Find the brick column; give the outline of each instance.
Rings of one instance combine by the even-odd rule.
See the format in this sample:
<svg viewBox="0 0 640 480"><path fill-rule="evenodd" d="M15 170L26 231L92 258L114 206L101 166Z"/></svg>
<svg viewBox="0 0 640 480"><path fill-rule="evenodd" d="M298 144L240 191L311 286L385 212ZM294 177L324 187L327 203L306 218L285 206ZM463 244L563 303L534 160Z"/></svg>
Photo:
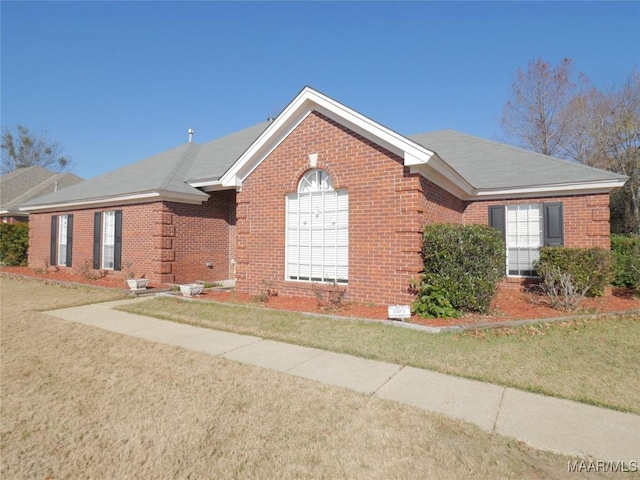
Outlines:
<svg viewBox="0 0 640 480"><path fill-rule="evenodd" d="M585 220L587 221L587 234L589 246L596 246L609 249L610 245L610 222L609 195L597 195L587 197L586 204Z"/></svg>
<svg viewBox="0 0 640 480"><path fill-rule="evenodd" d="M400 213L396 218L395 229L396 243L395 250L398 257L396 273L400 278L400 282L398 294L406 296L406 301L412 300L406 291L411 279L417 279L423 267L420 255L421 248L422 230L426 213L425 195L418 178L410 176L398 179L395 186L395 192L400 201Z"/></svg>
<svg viewBox="0 0 640 480"><path fill-rule="evenodd" d="M246 192L239 192L236 197L235 230L235 245L236 275L237 285L244 285L246 288L249 274L250 260L250 256L248 248L248 242L250 241L251 223L249 216L251 202L250 193Z"/></svg>
<svg viewBox="0 0 640 480"><path fill-rule="evenodd" d="M175 255L175 228L173 214L163 203L154 213L157 219L154 226L154 244L155 246L153 254L154 264L154 276L158 277L161 283L175 283L175 273L174 269Z"/></svg>

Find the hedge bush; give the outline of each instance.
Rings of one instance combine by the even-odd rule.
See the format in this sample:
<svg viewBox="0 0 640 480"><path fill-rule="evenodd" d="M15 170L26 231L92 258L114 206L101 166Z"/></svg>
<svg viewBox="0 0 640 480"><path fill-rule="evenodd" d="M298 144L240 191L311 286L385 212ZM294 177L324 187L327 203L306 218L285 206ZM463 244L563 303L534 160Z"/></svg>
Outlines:
<svg viewBox="0 0 640 480"><path fill-rule="evenodd" d="M617 286L628 288L640 289L640 235L611 235L611 248L616 264L615 274L612 283Z"/></svg>
<svg viewBox="0 0 640 480"><path fill-rule="evenodd" d="M592 248L542 247L540 251L540 259L537 264L536 269L544 284L546 277L557 276L557 272L569 275L573 285L577 290L585 292L585 296L602 296L606 286L610 284L614 273L614 262L611 252L603 248L596 247Z"/></svg>
<svg viewBox="0 0 640 480"><path fill-rule="evenodd" d="M20 266L27 265L28 239L28 222L11 224L0 223L0 264L7 266Z"/></svg>
<svg viewBox="0 0 640 480"><path fill-rule="evenodd" d="M498 281L504 277L505 269L505 252L504 243L500 232L484 225L430 224L424 227L422 253L424 268L421 278L415 288L418 298L413 306L414 312L433 311L450 305L454 310L484 313L489 311L490 303L496 292ZM437 305L423 305L431 299L438 299ZM430 295L437 291L437 295Z"/></svg>

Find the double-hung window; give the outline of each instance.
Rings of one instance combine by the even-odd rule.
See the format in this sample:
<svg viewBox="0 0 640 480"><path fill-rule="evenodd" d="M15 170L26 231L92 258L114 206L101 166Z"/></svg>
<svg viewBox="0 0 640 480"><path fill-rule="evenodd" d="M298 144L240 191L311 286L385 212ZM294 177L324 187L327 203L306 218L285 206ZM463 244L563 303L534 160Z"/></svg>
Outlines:
<svg viewBox="0 0 640 480"><path fill-rule="evenodd" d="M68 215L60 215L58 218L59 227L58 225L58 265L66 265L67 261L68 231L67 233L68 225Z"/></svg>
<svg viewBox="0 0 640 480"><path fill-rule="evenodd" d="M72 265L73 226L73 214L67 214L63 215L53 215L51 218L51 234L50 265L55 265L71 267Z"/></svg>
<svg viewBox="0 0 640 480"><path fill-rule="evenodd" d="M121 270L122 238L122 210L97 212L96 211L94 219L94 232L93 265L93 269Z"/></svg>
<svg viewBox="0 0 640 480"><path fill-rule="evenodd" d="M542 209L540 204L529 204L525 205L516 205L507 207L506 235L507 269L509 275L520 276L534 276L534 266L539 257L539 250L543 243L542 222Z"/></svg>
<svg viewBox="0 0 640 480"><path fill-rule="evenodd" d="M504 206L495 206L489 207L489 224L502 232L506 247L506 268L509 276L535 276L535 264L539 259L539 251L541 246L563 246L563 212L562 203L535 203Z"/></svg>
<svg viewBox="0 0 640 480"><path fill-rule="evenodd" d="M115 238L115 211L109 211L103 213L103 233L102 256L102 268L107 269L114 269Z"/></svg>
<svg viewBox="0 0 640 480"><path fill-rule="evenodd" d="M346 284L348 280L348 190L335 190L330 176L323 169L312 169L305 174L299 183L297 193L288 195L286 201L287 208L286 219L286 280L292 280L339 283Z"/></svg>

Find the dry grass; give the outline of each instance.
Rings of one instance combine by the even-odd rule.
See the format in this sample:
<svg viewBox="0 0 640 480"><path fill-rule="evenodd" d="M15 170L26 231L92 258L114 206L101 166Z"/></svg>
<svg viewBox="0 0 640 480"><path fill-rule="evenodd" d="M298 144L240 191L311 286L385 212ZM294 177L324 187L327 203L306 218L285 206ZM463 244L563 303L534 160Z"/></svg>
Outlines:
<svg viewBox="0 0 640 480"><path fill-rule="evenodd" d="M440 479L575 478L567 469L567 457L533 450L515 441L487 434L476 427L408 407L274 372L55 319L35 310L86 302L100 296L87 290L63 289L35 282L0 279L2 292L1 327L1 478L28 478L261 478L436 478Z"/></svg>
<svg viewBox="0 0 640 480"><path fill-rule="evenodd" d="M387 326L380 323L351 320L336 320L268 310L199 302L187 302L174 298L164 298L125 307L127 311L218 329L251 335L433 370L620 410L640 414L640 314L617 318L608 317L508 329L475 331L462 334L448 334L432 335L417 331Z"/></svg>

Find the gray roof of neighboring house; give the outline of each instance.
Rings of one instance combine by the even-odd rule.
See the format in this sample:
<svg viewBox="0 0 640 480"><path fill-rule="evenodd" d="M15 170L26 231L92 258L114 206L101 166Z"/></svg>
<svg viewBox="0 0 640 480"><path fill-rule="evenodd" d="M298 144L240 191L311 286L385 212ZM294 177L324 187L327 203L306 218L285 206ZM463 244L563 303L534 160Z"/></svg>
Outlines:
<svg viewBox="0 0 640 480"><path fill-rule="evenodd" d="M450 130L439 131L408 136L413 141L437 153L439 157L455 170L475 188L484 189L537 186L567 183L577 183L624 179L624 176L611 172L590 167L574 162L475 137Z"/></svg>
<svg viewBox="0 0 640 480"><path fill-rule="evenodd" d="M70 201L94 200L106 198L161 190L181 194L201 195L204 199L209 195L185 183L189 180L206 178L217 179L231 166L264 130L269 122L265 122L204 144L187 143L156 155L93 178L73 187L24 203L23 206L54 204Z"/></svg>
<svg viewBox="0 0 640 480"><path fill-rule="evenodd" d="M54 191L56 188L60 191L73 185L84 181L83 179L69 172L57 173L40 166L33 166L31 167L19 168L0 177L0 211L15 214L24 215L24 213L19 211L19 205L33 199Z"/></svg>

